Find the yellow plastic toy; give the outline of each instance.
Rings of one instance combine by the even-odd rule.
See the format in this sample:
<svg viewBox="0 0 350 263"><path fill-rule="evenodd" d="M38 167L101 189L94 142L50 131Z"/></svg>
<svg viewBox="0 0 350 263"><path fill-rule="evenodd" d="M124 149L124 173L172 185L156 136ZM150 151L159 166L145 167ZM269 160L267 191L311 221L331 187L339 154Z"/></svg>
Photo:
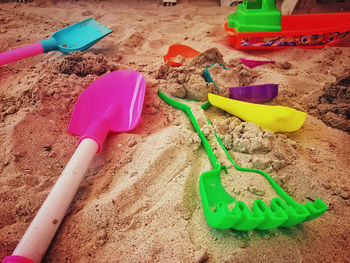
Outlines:
<svg viewBox="0 0 350 263"><path fill-rule="evenodd" d="M274 132L290 132L297 131L303 124L307 114L289 107L281 106L274 106L257 104L240 101L208 93L208 99L211 104L244 120L250 122L254 123L261 126L262 128L270 130Z"/></svg>

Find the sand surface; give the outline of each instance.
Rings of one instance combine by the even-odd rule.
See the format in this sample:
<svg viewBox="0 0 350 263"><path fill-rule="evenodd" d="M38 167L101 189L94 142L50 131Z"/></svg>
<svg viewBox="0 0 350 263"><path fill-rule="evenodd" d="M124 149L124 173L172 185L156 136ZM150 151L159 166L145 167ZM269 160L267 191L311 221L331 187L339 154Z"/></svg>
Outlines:
<svg viewBox="0 0 350 263"><path fill-rule="evenodd" d="M350 49L346 47L328 47L317 51L297 48L274 51L244 52L232 49L227 43L223 25L234 7L220 7L216 1L181 1L174 7L164 7L156 1L35 1L26 3L0 3L0 52L33 43L50 36L53 32L91 16L114 32L83 53L62 54L58 52L51 52L0 67L0 237L0 259L11 254L76 148L79 139L66 131L75 103L80 93L99 77L114 70L131 69L141 72L146 78L147 84L141 124L130 132L109 135L100 154L94 159L60 227L44 257L42 262L307 262L350 262L350 107ZM169 94L183 98L201 100L190 104L201 127L210 142L219 161L227 166L229 173L221 176L222 182L228 193L250 205L256 198L267 202L276 195L266 180L253 174L237 173L213 138L213 132L217 132L233 159L238 165L265 170L294 200L303 203L320 197L330 208L318 219L295 226L264 231L217 230L210 227L204 218L198 185L200 174L213 168L186 114L162 101L157 94L158 88ZM212 106L204 112L199 106L206 101L208 91L228 96L224 91L217 92L213 84L206 83L202 76L204 67L215 62L223 63L228 69L224 72L218 68L212 71L220 85L249 85L271 83L279 83L279 95L269 104L288 106L309 113L301 129L292 133L271 133L254 124L244 122ZM172 43L186 44L203 53L194 59L184 61L183 67L173 68L163 62L163 57ZM243 65L238 59L243 57L249 59L276 60L275 64L267 64L251 69ZM206 123L207 117L213 126Z"/></svg>

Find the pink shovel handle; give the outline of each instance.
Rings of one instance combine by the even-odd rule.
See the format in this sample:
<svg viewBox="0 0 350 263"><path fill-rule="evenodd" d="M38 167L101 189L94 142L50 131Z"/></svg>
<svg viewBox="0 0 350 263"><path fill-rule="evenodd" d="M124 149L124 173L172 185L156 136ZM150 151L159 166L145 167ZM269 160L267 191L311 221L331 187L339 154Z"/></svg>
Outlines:
<svg viewBox="0 0 350 263"><path fill-rule="evenodd" d="M20 256L14 255L10 255L12 256L8 256L2 260L2 263L34 263L33 261L27 258Z"/></svg>
<svg viewBox="0 0 350 263"><path fill-rule="evenodd" d="M94 157L98 148L98 144L94 140L87 138L80 143L73 155L44 202L14 250L11 256L5 258L1 263L39 263L44 255L51 242L71 203L89 166L90 163Z"/></svg>
<svg viewBox="0 0 350 263"><path fill-rule="evenodd" d="M34 44L12 50L6 52L0 53L0 66L5 64L23 59L29 57L39 54L44 53L44 51L43 47L40 42L38 42Z"/></svg>

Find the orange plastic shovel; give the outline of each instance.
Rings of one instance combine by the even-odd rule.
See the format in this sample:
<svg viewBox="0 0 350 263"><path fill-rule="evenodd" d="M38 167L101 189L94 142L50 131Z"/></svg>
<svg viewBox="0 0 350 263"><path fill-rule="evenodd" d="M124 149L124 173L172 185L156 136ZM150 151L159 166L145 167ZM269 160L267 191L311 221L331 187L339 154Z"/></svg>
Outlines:
<svg viewBox="0 0 350 263"><path fill-rule="evenodd" d="M201 53L198 51L188 46L180 44L174 44L169 47L168 52L163 58L164 58L164 62L168 62L171 66L178 67L182 65L182 63L177 61L176 62L176 57L179 55L185 58L192 58Z"/></svg>

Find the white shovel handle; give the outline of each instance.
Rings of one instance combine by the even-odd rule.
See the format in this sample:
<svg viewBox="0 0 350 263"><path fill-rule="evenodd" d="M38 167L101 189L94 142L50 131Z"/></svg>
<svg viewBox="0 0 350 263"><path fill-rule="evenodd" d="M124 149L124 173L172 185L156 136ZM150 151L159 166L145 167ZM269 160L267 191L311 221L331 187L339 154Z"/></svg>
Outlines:
<svg viewBox="0 0 350 263"><path fill-rule="evenodd" d="M43 204L33 220L19 243L13 253L15 255L26 257L36 263L39 263L44 255L49 245L69 207L76 193L90 163L97 151L98 145L94 140L87 138L82 140L61 175L57 181Z"/></svg>

